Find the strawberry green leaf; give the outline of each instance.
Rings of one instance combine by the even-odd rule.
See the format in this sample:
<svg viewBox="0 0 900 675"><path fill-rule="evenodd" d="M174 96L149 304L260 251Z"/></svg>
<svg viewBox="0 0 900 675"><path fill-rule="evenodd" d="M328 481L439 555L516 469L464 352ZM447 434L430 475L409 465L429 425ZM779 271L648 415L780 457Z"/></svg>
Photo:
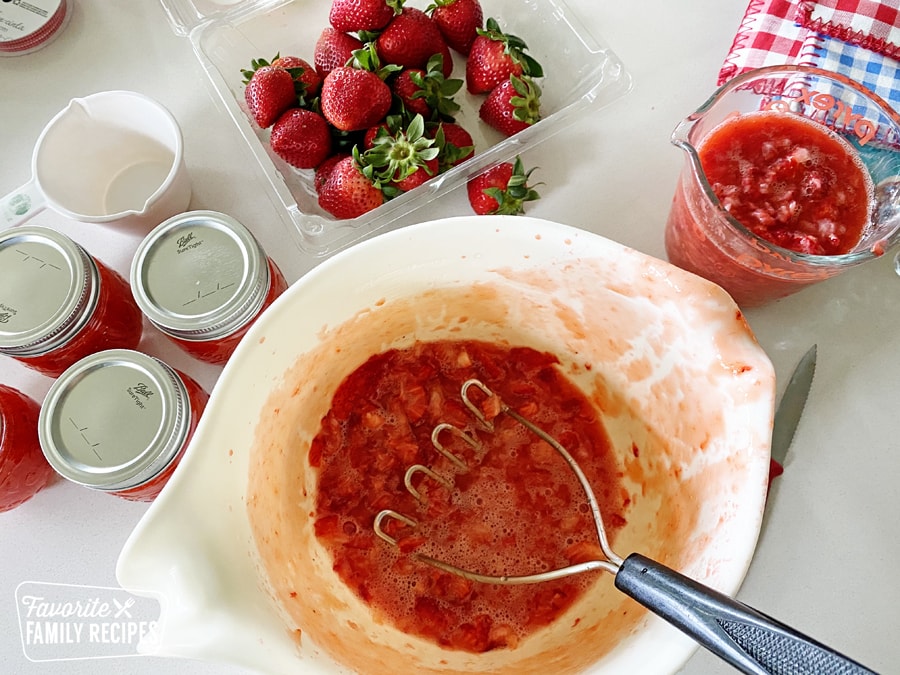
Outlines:
<svg viewBox="0 0 900 675"><path fill-rule="evenodd" d="M523 39L515 35L504 33L494 17L489 17L485 23L485 28L476 29L478 34L503 43L505 53L516 63L521 65L523 75L538 78L543 76L543 69L539 62L527 53L528 46Z"/></svg>
<svg viewBox="0 0 900 675"><path fill-rule="evenodd" d="M400 15L405 4L405 0L386 0L387 5L394 9L394 15Z"/></svg>
<svg viewBox="0 0 900 675"><path fill-rule="evenodd" d="M424 166L429 174L426 163L437 158L440 151L434 140L426 136L424 118L417 114L405 130L392 135L388 134L380 134L373 140L373 147L362 154L362 162L373 169L373 176L383 184L402 181Z"/></svg>
<svg viewBox="0 0 900 675"><path fill-rule="evenodd" d="M263 58L255 59L251 59L251 67L248 69L241 69L241 73L243 76L243 84L248 84L254 73L261 68L271 65L271 63L275 61L280 57L280 53L277 53L270 61Z"/></svg>
<svg viewBox="0 0 900 675"><path fill-rule="evenodd" d="M513 75L510 79L513 88L520 96L512 96L509 100L513 108L513 117L517 120L530 124L534 124L541 119L540 109L542 92L539 86L529 77L520 78Z"/></svg>

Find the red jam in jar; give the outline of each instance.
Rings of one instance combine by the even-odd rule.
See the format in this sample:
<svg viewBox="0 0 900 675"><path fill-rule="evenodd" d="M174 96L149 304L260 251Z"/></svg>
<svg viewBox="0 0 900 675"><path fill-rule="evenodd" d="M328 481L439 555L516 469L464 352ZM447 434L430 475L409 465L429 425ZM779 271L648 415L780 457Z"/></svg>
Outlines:
<svg viewBox="0 0 900 675"><path fill-rule="evenodd" d="M0 512L9 511L26 502L55 478L55 474L41 451L38 435L39 404L24 394L10 387L0 385Z"/></svg>
<svg viewBox="0 0 900 675"><path fill-rule="evenodd" d="M187 447L209 396L195 380L152 357L132 350L107 350L87 357L66 370L50 388L41 410L38 428L43 453L56 472L70 481L133 501L153 501L170 478Z"/></svg>
<svg viewBox="0 0 900 675"><path fill-rule="evenodd" d="M254 321L287 287L284 276L248 230L236 220L226 215L210 211L192 211L169 219L150 232L140 244L132 262L130 279L134 297L141 310L158 329L188 353L200 360L217 365L225 363Z"/></svg>
<svg viewBox="0 0 900 675"><path fill-rule="evenodd" d="M0 353L5 354L50 377L56 377L78 360L98 351L114 348L134 349L140 341L142 330L142 315L133 299L128 283L123 277L94 258L67 236L48 228L18 227L0 233Z"/></svg>

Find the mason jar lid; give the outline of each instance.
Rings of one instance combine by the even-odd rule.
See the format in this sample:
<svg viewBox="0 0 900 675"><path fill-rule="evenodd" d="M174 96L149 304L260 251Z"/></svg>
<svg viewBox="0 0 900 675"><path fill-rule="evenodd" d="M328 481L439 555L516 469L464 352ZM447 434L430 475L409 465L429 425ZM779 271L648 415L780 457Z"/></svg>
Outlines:
<svg viewBox="0 0 900 675"><path fill-rule="evenodd" d="M49 352L65 343L85 325L96 305L99 292L99 272L92 258L76 243L68 237L52 229L40 227L17 227L0 232L0 352L13 356L33 356Z"/></svg>
<svg viewBox="0 0 900 675"><path fill-rule="evenodd" d="M160 473L176 456L188 437L191 413L187 390L177 373L161 361L137 351L114 349L96 353L82 359L63 372L50 388L42 406L39 418L39 440L47 460L60 475L71 481L97 490L118 491L139 486Z"/></svg>
<svg viewBox="0 0 900 675"><path fill-rule="evenodd" d="M12 56L28 54L49 44L61 31L69 21L70 14L66 0L31 0L27 2L4 0L0 5L0 56Z"/></svg>
<svg viewBox="0 0 900 675"><path fill-rule="evenodd" d="M130 278L135 300L147 318L163 332L185 340L206 341L225 337L241 328L253 319L263 306L270 282L267 257L251 233L233 217L211 211L193 211L178 215L164 222L149 233L139 245L132 262Z"/></svg>

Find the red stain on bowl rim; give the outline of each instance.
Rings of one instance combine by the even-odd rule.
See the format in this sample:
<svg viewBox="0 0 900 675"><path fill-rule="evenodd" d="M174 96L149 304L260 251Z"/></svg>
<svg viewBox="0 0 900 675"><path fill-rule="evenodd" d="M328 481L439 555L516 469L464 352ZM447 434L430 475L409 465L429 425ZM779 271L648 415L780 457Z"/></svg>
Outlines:
<svg viewBox="0 0 900 675"><path fill-rule="evenodd" d="M32 0L25 4L5 2L0 5L0 55L5 56L23 55L41 49L55 39L68 22L70 16L68 0Z"/></svg>

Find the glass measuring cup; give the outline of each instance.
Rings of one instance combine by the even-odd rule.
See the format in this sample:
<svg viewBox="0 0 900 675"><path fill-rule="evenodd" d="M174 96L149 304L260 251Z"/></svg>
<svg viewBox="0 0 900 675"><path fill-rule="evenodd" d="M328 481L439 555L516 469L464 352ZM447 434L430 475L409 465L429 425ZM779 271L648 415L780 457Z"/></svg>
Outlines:
<svg viewBox="0 0 900 675"><path fill-rule="evenodd" d="M719 284L742 306L755 306L789 295L809 285L834 276L854 266L881 256L900 239L900 116L877 95L843 75L805 66L770 66L745 73L727 82L705 103L676 127L671 141L686 152L685 163L676 188L665 231L665 245L670 262ZM705 154L704 142L738 118L745 120L749 115L798 115L813 126L810 133L827 135L846 151L867 183L866 217L857 241L837 254L824 254L788 249L753 231L752 226L735 218L717 193L723 186L712 184L707 173L713 150ZM751 172L746 177L751 189L760 190L757 175ZM794 207L807 198L801 189L793 193ZM793 225L785 214L785 229Z"/></svg>

